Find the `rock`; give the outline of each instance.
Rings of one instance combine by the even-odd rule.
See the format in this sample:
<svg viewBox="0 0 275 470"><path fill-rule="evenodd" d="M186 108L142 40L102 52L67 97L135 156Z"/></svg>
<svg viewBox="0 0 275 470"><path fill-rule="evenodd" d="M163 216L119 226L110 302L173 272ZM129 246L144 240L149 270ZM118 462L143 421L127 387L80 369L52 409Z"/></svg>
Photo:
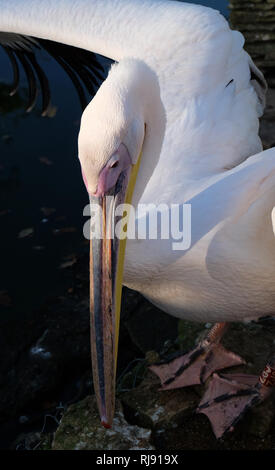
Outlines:
<svg viewBox="0 0 275 470"><path fill-rule="evenodd" d="M11 450L36 450L42 441L41 433L39 432L32 432L30 433L23 433L19 435L15 442L11 445Z"/></svg>
<svg viewBox="0 0 275 470"><path fill-rule="evenodd" d="M160 391L159 379L148 371L146 377L138 387L120 395L127 420L133 424L152 429L153 442L158 450L191 449L225 449L236 448L240 449L267 448L273 442L275 433L274 410L274 405L271 398L266 402L250 410L236 427L234 433L226 435L222 440L216 441L209 422L206 417L194 413L201 397L205 392L207 385L166 391ZM258 375L264 367L274 345L275 327L275 321L263 322L258 323L252 322L244 325L236 323L232 324L228 332L223 339L223 344L229 349L241 355L247 361L246 365L228 369L222 372L237 372L250 373ZM148 357L150 364L155 356L151 351ZM192 337L193 342L198 332Z"/></svg>
<svg viewBox="0 0 275 470"><path fill-rule="evenodd" d="M207 333L207 329L204 323L192 322L184 320L180 320L178 324L178 341L180 348L184 350L188 350L192 349L203 336Z"/></svg>
<svg viewBox="0 0 275 470"><path fill-rule="evenodd" d="M222 342L225 347L240 355L246 360L247 364L243 366L235 367L233 371L243 371L250 374L255 374L259 375L265 366L268 359L273 348L273 342L275 335L275 321L267 322L251 322L247 324L235 323L232 324L229 330L225 335Z"/></svg>
<svg viewBox="0 0 275 470"><path fill-rule="evenodd" d="M250 418L248 426L249 434L258 437L262 439L266 438L269 433L271 432L272 426L274 422L275 413L274 406L274 399L270 398L258 406L253 409L250 414Z"/></svg>
<svg viewBox="0 0 275 470"><path fill-rule="evenodd" d="M130 391L120 395L125 411L125 415L129 421L143 427L149 428L155 431L155 432L180 425L184 422L184 418L192 414L198 401L198 397L194 390L189 388L165 391L160 391L159 379L151 372L147 371L147 376L138 387Z"/></svg>
<svg viewBox="0 0 275 470"><path fill-rule="evenodd" d="M159 354L155 351L148 351L145 356L146 363L149 365L151 365L159 361L160 359Z"/></svg>
<svg viewBox="0 0 275 470"><path fill-rule="evenodd" d="M163 312L143 298L129 317L125 321L125 325L132 341L144 355L149 350L153 350L160 351L163 345L166 340L176 340L178 333L178 320Z"/></svg>
<svg viewBox="0 0 275 470"><path fill-rule="evenodd" d="M159 312L138 294L125 288L123 301L119 359L120 363L120 371L129 368L126 379L120 388L129 390L120 394L127 420L134 426L140 426L152 431L152 444L149 437L146 443L160 450L181 449L218 449L225 448L243 449L252 448L259 449L272 448L272 442L275 442L275 427L271 406L264 414L256 409L250 412L236 428L232 436L226 436L222 442L216 441L207 418L193 413L204 391L203 387L190 388L161 392L157 378L147 372L146 362L151 363L163 356L163 346L160 342L174 337L170 349L177 350L190 349L203 336L205 324L200 324L184 321L171 323L169 331L165 319L169 317ZM16 417L17 425L20 416L29 416L30 422L18 426L30 426L32 422L31 405L45 413L55 402L60 390L67 387L75 378L86 377L84 390L72 398L80 399L91 390L90 344L89 333L88 292L88 278L81 272L81 277L77 275L75 283L83 285L80 290L74 286L73 291L65 297L49 301L46 309L38 313L35 318L23 319L11 328L9 323L5 324L0 333L1 348L3 359L0 364L0 382L1 388L0 419ZM234 324L224 338L223 342L226 347L243 356L249 363L240 370L247 372L259 374L264 365L273 344L275 335L275 322L252 323L246 325ZM267 115L268 122L275 115L272 102ZM44 446L43 441L38 448L49 448L49 440ZM146 350L152 352L146 355L146 360L142 357ZM152 344L160 353L152 351ZM124 426L129 426L121 417ZM153 319L149 316L154 309ZM72 401L70 396L65 403ZM123 441L125 446L132 445ZM135 368L130 364L135 361ZM79 433L82 428L79 422ZM73 428L72 434L77 437ZM121 444L113 442L113 446ZM158 329L154 327L158 322ZM34 439L34 446L38 445Z"/></svg>
<svg viewBox="0 0 275 470"><path fill-rule="evenodd" d="M100 424L95 397L90 396L75 405L71 405L65 413L55 434L52 446L53 450L155 450L150 442L151 434L150 430L131 425L125 420L120 402L116 402L116 412L112 428L107 430Z"/></svg>
<svg viewBox="0 0 275 470"><path fill-rule="evenodd" d="M19 417L19 422L20 424L24 424L28 422L29 420L28 416L25 416L23 415Z"/></svg>
<svg viewBox="0 0 275 470"><path fill-rule="evenodd" d="M18 436L18 438L14 441L10 447L10 450L51 450L52 435L51 433L33 432L28 433L23 433Z"/></svg>
<svg viewBox="0 0 275 470"><path fill-rule="evenodd" d="M37 448L37 450L51 450L52 443L53 437L52 433L48 433L42 434L41 432L41 439L39 444Z"/></svg>

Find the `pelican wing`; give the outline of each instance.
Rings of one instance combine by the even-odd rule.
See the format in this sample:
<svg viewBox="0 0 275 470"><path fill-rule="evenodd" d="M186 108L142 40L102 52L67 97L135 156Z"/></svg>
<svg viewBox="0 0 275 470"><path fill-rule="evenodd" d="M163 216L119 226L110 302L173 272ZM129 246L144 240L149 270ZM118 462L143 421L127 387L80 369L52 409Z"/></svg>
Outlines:
<svg viewBox="0 0 275 470"><path fill-rule="evenodd" d="M163 180L163 174L173 182L173 191L163 192L161 197L166 201L170 197L188 197L184 192L189 190L182 176L187 174L190 182L202 178L204 174L232 168L250 156L261 151L262 146L258 133L258 119L264 108L265 81L244 49L244 38L240 32L230 30L228 23L218 11L186 2L150 0L45 0L39 3L35 0L0 0L0 31L6 34L12 32L15 44L24 46L23 55L28 54L27 48L45 47L45 40L55 41L61 49L67 45L83 49L84 57L92 51L116 61L131 57L144 61L157 75L166 116L166 131L157 166L143 194L144 198L150 200L155 196L156 182ZM77 53L64 58L63 53L57 54L59 62L73 81L83 106L84 102L84 89L88 80L86 66L76 67ZM34 64L24 64L30 86L30 108L34 100L35 92L33 72ZM14 86L18 83L17 57L13 51ZM40 76L47 90L46 79L40 70ZM36 38L37 45L29 44L35 39L26 39L25 36ZM45 92L44 99L46 108L49 95Z"/></svg>
<svg viewBox="0 0 275 470"><path fill-rule="evenodd" d="M13 72L13 82L11 86L10 95L14 95L18 89L20 81L20 69L19 64L21 64L27 78L29 91L26 111L29 112L34 108L37 99L39 86L42 94L42 115L46 116L50 107L51 96L49 82L45 72L39 63L36 52L42 49L52 56L63 69L71 80L77 92L82 109L86 107L88 101L87 94L93 96L104 77L104 68L99 62L95 54L92 52L75 47L44 39L30 37L17 34L0 32L0 44L5 51L10 61Z"/></svg>
<svg viewBox="0 0 275 470"><path fill-rule="evenodd" d="M247 54L249 65L251 76L251 83L257 93L260 104L264 110L266 102L266 94L268 86L264 76L263 74L258 68L253 61L251 57Z"/></svg>

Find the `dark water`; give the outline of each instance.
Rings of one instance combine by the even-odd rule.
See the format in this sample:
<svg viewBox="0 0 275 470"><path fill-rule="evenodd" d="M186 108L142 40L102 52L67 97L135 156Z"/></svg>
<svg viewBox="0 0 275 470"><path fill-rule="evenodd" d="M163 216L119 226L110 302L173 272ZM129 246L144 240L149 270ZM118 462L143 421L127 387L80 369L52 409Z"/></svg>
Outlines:
<svg viewBox="0 0 275 470"><path fill-rule="evenodd" d="M39 101L34 111L29 114L24 113L27 85L23 71L19 95L1 102L0 135L0 220L1 234L0 257L1 270L0 275L0 305L1 313L0 322L18 315L26 315L50 296L58 295L71 286L71 269L60 269L62 264L88 249L82 234L82 228L84 220L82 213L87 197L81 177L77 154L77 140L81 111L76 93L70 80L55 61L45 53L38 51L37 56L51 83L53 114L53 118L41 118L39 111L41 107ZM4 52L0 49L0 87L10 83L12 75L8 60ZM227 1L201 0L201 4L213 7L227 15ZM32 229L32 234L26 237L18 238L21 230ZM43 214L42 208L54 209L50 215Z"/></svg>
<svg viewBox="0 0 275 470"><path fill-rule="evenodd" d="M70 81L55 62L42 53L39 59L52 83L52 104L57 108L55 118L42 118L39 113L39 102L36 110L29 114L25 114L23 103L16 99L11 99L10 106L18 108L1 115L0 140L0 155L1 159L0 176L1 206L1 246L0 250L1 268L0 291L6 291L12 307L4 309L6 315L22 313L42 302L45 298L62 292L62 286L66 286L66 273L58 267L65 261L64 256L73 257L74 253L85 249L81 229L83 222L82 210L88 199L82 183L77 156L77 137L81 112L77 97ZM1 81L10 81L10 70L5 55L1 53L0 59ZM33 235L27 237L17 238L23 229L33 229ZM40 208L54 208L51 215L45 215ZM57 234L56 230L65 228L74 232ZM26 84L23 79L20 96L24 97Z"/></svg>

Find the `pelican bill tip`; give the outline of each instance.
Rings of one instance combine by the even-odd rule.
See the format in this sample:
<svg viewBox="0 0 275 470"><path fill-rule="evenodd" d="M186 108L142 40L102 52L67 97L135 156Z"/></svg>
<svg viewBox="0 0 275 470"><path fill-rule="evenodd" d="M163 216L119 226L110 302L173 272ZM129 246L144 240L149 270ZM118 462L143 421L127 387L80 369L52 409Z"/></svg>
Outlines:
<svg viewBox="0 0 275 470"><path fill-rule="evenodd" d="M107 429L109 429L113 426L112 425L108 423L106 419L102 418L101 421L102 426Z"/></svg>

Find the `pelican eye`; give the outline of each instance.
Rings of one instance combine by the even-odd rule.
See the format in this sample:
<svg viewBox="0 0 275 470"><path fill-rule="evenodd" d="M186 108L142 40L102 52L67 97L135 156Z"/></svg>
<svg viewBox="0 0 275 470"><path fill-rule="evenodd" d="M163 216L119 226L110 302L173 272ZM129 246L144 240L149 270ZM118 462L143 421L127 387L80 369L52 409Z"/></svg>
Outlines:
<svg viewBox="0 0 275 470"><path fill-rule="evenodd" d="M119 164L119 156L116 154L112 156L108 163L108 167L111 168L116 168Z"/></svg>

